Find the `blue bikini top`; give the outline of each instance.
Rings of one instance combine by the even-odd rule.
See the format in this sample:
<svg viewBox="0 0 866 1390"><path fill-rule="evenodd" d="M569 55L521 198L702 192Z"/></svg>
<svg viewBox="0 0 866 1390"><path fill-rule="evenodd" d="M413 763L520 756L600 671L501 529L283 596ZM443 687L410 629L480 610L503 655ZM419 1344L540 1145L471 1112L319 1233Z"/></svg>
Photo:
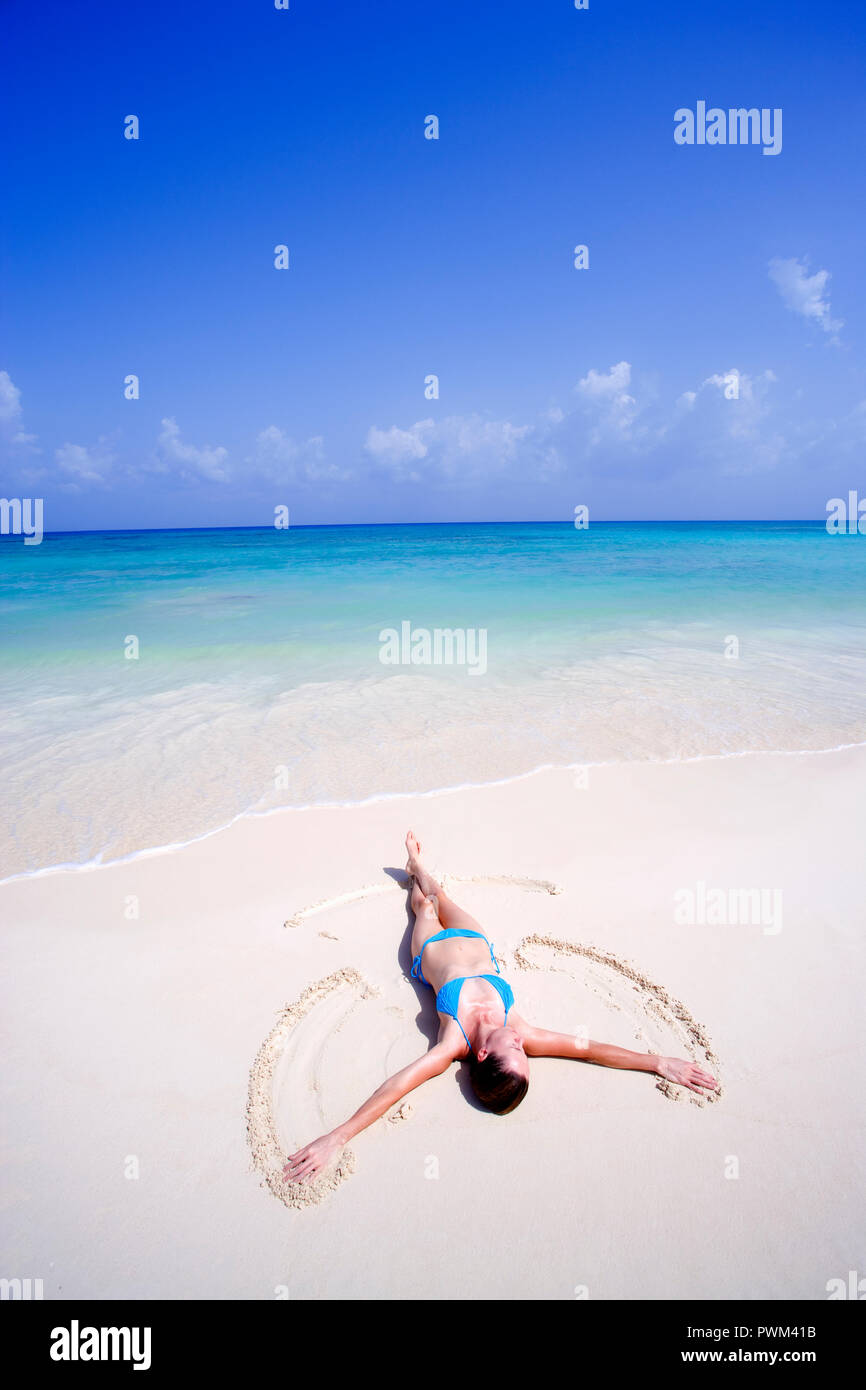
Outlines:
<svg viewBox="0 0 866 1390"><path fill-rule="evenodd" d="M505 1007L505 1018L503 1026L507 1023L508 1014L514 1003L513 991L507 981L502 978L491 944L482 933L465 929L444 929L427 939L422 945L421 950L414 960L411 973L413 978L430 985L423 975L421 967L421 959L426 945L434 941L452 937L478 937L486 941L490 950L491 959L496 969L496 975L481 974L457 978L445 983L436 995L436 1009L440 1012L455 1019L471 1051L472 1047L458 1016L459 999L462 985L466 979L482 978L491 983L500 996Z"/></svg>

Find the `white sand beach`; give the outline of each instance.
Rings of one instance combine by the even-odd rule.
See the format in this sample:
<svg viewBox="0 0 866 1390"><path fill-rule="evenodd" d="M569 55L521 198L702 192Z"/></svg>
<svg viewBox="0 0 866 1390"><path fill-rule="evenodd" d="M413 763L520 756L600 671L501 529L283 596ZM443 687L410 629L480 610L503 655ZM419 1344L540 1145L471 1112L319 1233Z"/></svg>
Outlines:
<svg viewBox="0 0 866 1390"><path fill-rule="evenodd" d="M702 761L540 772L504 785L244 819L199 843L113 865L12 881L0 888L6 1004L3 1098L5 1154L3 1271L44 1281L45 1298L824 1299L828 1280L866 1268L866 1226L858 1196L864 1132L863 1043L864 932L862 830L866 808L866 747L819 754L758 754ZM522 1013L534 1023L641 1050L712 1059L722 1092L710 1101L643 1075L563 1060L533 1059L528 1097L504 1118L481 1111L458 1064L353 1140L334 1183L320 1184L317 1201L268 1187L278 1159L347 1117L391 1073L427 1049L436 1027L432 992L410 981L407 898L400 888L406 828L416 830L429 863L489 934ZM750 901L758 917L718 923L703 905ZM679 922L690 889L702 921Z"/></svg>

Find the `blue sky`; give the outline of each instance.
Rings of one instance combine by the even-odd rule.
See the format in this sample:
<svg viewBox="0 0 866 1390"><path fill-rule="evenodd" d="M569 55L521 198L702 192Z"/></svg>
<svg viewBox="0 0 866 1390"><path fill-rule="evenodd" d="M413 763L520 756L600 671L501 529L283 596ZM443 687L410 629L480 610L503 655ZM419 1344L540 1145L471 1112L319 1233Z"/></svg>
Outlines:
<svg viewBox="0 0 866 1390"><path fill-rule="evenodd" d="M749 2L686 7L594 0L581 12L568 0L339 3L293 0L287 13L266 0L208 3L11 3L1 8L11 75L1 99L6 161L0 397L3 496L43 496L46 529L270 524L276 504L289 505L293 524L366 521L567 519L581 502L598 518L824 517L826 499L865 485L866 379L863 349L864 15L851 5ZM701 101L720 107L782 108L782 151L773 157L755 145L677 146L673 112ZM139 375L140 400L124 400L124 378ZM290 269L274 269L275 245L289 245ZM589 246L589 269L574 270L574 245ZM126 115L140 117L139 140L123 138ZM424 139L425 116L439 117L439 140ZM439 399L424 399L427 374L439 375Z"/></svg>

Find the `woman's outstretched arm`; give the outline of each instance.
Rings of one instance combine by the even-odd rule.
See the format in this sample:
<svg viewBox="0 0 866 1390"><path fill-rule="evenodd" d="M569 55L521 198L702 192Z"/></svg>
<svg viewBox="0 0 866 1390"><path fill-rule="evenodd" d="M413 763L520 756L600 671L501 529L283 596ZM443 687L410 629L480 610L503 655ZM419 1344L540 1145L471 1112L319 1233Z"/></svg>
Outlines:
<svg viewBox="0 0 866 1390"><path fill-rule="evenodd" d="M439 1042L421 1057L387 1079L349 1119L327 1134L320 1137L290 1156L283 1170L284 1181L306 1181L322 1170L353 1136L369 1126L405 1095L431 1078L444 1072L456 1056L453 1044Z"/></svg>
<svg viewBox="0 0 866 1390"><path fill-rule="evenodd" d="M649 1072L698 1092L702 1090L716 1090L719 1084L712 1075L693 1063L656 1054L641 1053L568 1034L558 1033L533 1027L523 1029L524 1051L530 1056L551 1056L577 1059L615 1068Z"/></svg>

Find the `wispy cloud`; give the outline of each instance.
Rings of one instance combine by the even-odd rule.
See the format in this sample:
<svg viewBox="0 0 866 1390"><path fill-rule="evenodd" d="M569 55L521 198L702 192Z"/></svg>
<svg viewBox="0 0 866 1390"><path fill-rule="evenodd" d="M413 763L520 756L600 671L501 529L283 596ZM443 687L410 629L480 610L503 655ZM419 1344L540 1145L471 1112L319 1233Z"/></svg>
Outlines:
<svg viewBox="0 0 866 1390"><path fill-rule="evenodd" d="M631 440L638 410L637 402L628 389L631 383L631 364L624 360L612 366L605 373L592 368L578 383L575 389L592 420L588 441L591 447L612 440Z"/></svg>
<svg viewBox="0 0 866 1390"><path fill-rule="evenodd" d="M628 477L640 470L642 478L664 476L682 467L685 461L723 476L767 471L782 462L789 441L776 423L772 391L778 379L771 369L753 375L735 366L709 375L674 399L663 400L653 374L642 375L640 387L634 384L631 364L623 359L606 369L590 368L573 389L579 401L570 411L550 406L531 423L452 416L437 422L428 417L409 426L370 427L364 447L377 469L398 482L428 483L462 489L510 479L546 482L562 475Z"/></svg>
<svg viewBox="0 0 866 1390"><path fill-rule="evenodd" d="M20 454L32 454L42 452L37 446L38 436L24 431L21 427L23 416L20 389L14 384L8 371L2 370L0 374L0 429L4 442L14 452Z"/></svg>
<svg viewBox="0 0 866 1390"><path fill-rule="evenodd" d="M369 456L398 480L419 481L422 475L420 470L414 469L412 465L428 457L430 442L436 430L436 424L431 418L414 423L408 430L394 425L387 429L371 426L366 437L365 448Z"/></svg>
<svg viewBox="0 0 866 1390"><path fill-rule="evenodd" d="M229 471L227 466L228 452L224 447L205 445L199 447L182 441L179 428L174 418L164 418L161 422L162 428L157 441L156 456L158 471L177 470L180 475L188 480L204 480L210 482L223 483L229 481Z"/></svg>
<svg viewBox="0 0 866 1390"><path fill-rule="evenodd" d="M325 460L323 436L313 436L299 443L273 424L258 433L254 453L244 460L251 471L273 482L286 482L294 484L322 483L344 481L351 476L349 471Z"/></svg>
<svg viewBox="0 0 866 1390"><path fill-rule="evenodd" d="M777 288L785 305L794 312L807 319L816 322L824 332L835 335L844 326L844 321L832 319L829 299L826 294L826 288L830 278L830 272L823 269L809 275L807 262L795 258L787 259L774 258L769 263L769 276Z"/></svg>
<svg viewBox="0 0 866 1390"><path fill-rule="evenodd" d="M395 425L385 429L373 426L368 430L364 448L378 469L399 482L437 482L461 488L509 475L520 475L530 465L537 477L543 478L561 470L561 461L549 441L549 422L532 425L519 425L507 420L492 420L476 414L469 416L448 416L437 422L431 419L420 420L406 429Z"/></svg>
<svg viewBox="0 0 866 1390"><path fill-rule="evenodd" d="M727 371L710 374L696 389L683 392L677 400L670 419L663 423L659 434L682 453L722 476L746 475L774 468L782 461L788 444L785 436L773 423L773 403L770 390L778 379L770 368L755 377L733 365Z"/></svg>
<svg viewBox="0 0 866 1390"><path fill-rule="evenodd" d="M84 446L67 442L55 450L55 459L62 481L66 483L68 490L79 491L82 484L105 484L109 479L115 460L115 456L107 440L102 437L94 446Z"/></svg>
<svg viewBox="0 0 866 1390"><path fill-rule="evenodd" d="M7 370L1 370L0 375L0 420L7 422L13 422L19 420L21 413L21 392L13 383Z"/></svg>

